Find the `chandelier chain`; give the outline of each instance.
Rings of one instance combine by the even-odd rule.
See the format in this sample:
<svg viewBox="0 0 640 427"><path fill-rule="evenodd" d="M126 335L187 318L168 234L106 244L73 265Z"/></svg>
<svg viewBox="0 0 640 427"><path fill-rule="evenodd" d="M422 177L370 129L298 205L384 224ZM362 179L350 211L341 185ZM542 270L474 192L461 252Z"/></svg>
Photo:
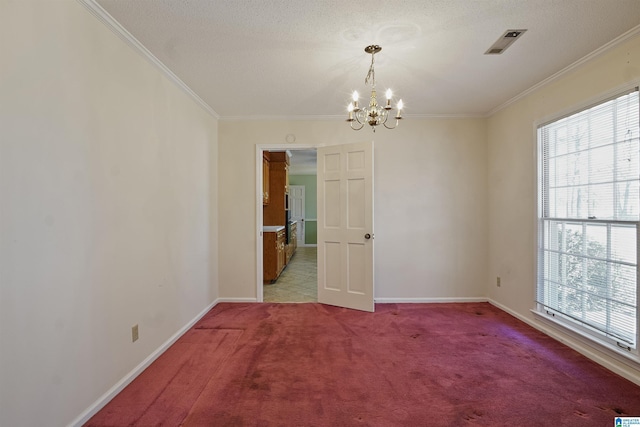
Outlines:
<svg viewBox="0 0 640 427"><path fill-rule="evenodd" d="M369 85L369 84L373 87L375 87L375 74L374 63L375 53L372 53L371 62L371 64L368 72L366 77L365 78L365 84Z"/></svg>

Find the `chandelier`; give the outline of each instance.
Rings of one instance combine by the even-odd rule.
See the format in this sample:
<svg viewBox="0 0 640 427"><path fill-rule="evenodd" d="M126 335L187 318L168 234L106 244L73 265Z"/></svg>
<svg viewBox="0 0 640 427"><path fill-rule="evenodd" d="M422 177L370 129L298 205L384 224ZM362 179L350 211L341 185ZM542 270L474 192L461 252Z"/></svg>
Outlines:
<svg viewBox="0 0 640 427"><path fill-rule="evenodd" d="M392 115L392 109L391 102L393 94L390 88L386 90L386 104L383 106L378 105L377 99L374 64L374 55L383 49L377 45L371 45L364 48L366 53L371 54L371 64L367 75L365 79L365 84L371 86L371 93L368 107L360 108L358 104L358 92L354 91L352 97L352 101L348 106L348 118L346 121L350 123L350 127L354 130L361 130L367 123L375 133L376 126L383 125L388 129L393 129L398 126L399 122L402 118L401 111L403 107L403 103L401 99L396 103L397 113L395 116L395 123L392 127L387 124L390 114ZM355 127L353 123L357 123Z"/></svg>

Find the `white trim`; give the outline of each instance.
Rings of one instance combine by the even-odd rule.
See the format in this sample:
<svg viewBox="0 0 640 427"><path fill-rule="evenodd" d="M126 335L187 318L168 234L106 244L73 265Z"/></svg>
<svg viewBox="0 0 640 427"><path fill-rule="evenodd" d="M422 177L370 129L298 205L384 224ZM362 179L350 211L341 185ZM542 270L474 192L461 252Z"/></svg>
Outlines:
<svg viewBox="0 0 640 427"><path fill-rule="evenodd" d="M469 119L486 118L488 114L484 113L460 113L450 114L444 113L410 114L403 114L403 118L406 119Z"/></svg>
<svg viewBox="0 0 640 427"><path fill-rule="evenodd" d="M256 213L255 217L256 221L255 227L256 233L256 248L255 252L256 266L256 302L264 302L263 282L264 264L263 234L262 230L263 224L263 179L264 175L263 168L264 163L263 158L265 149L256 143L256 172L255 205Z"/></svg>
<svg viewBox="0 0 640 427"><path fill-rule="evenodd" d="M70 427L80 427L99 411L138 376L161 355L183 335L189 330L206 314L222 300L216 299L166 341L131 371L127 374L105 393L92 404L67 426Z"/></svg>
<svg viewBox="0 0 640 427"><path fill-rule="evenodd" d="M241 121L315 121L329 121L344 120L343 116L334 115L302 116L304 115L292 116L263 115L257 116L251 116L224 116L220 117L220 121L230 122ZM277 147L279 149L283 148Z"/></svg>
<svg viewBox="0 0 640 427"><path fill-rule="evenodd" d="M374 303L465 303L488 302L488 299L485 297L445 297L423 298L387 298L384 297L380 298L374 298Z"/></svg>
<svg viewBox="0 0 640 427"><path fill-rule="evenodd" d="M631 360L595 343L591 340L585 339L564 328L560 329L547 320L543 320L541 316L539 321L534 321L489 298L489 303L504 311L552 338L562 343L609 370L640 386L640 369L638 369L638 365ZM608 356L621 363L613 363L608 359L602 356ZM537 314L535 310L531 310L533 314Z"/></svg>
<svg viewBox="0 0 640 427"><path fill-rule="evenodd" d="M597 105L602 103L611 98L613 98L626 92L632 93L635 89L640 86L640 80L636 78L616 86L613 88L599 93L581 102L574 104L555 112L542 117L534 121L534 133L536 149L539 151L538 144L538 128L549 123Z"/></svg>
<svg viewBox="0 0 640 427"><path fill-rule="evenodd" d="M572 337L555 328L551 324L543 326L544 321L534 322L492 299L483 297L467 298L452 297L454 298L375 298L375 303L456 303L487 302L513 316L526 324L575 350L599 364L636 384L640 385L640 370L628 363L635 363L627 358L620 359L620 355L613 353L607 349L594 347L591 341L584 341L577 337ZM107 404L182 336L190 329L207 313L219 303L227 302L236 303L257 302L255 298L218 298L203 310L193 319L177 332L91 405L70 423L67 427L80 427ZM624 367L613 363L599 355L603 353L612 357L624 364ZM571 338L576 338L578 342Z"/></svg>
<svg viewBox="0 0 640 427"><path fill-rule="evenodd" d="M227 298L218 298L218 303L254 303L258 302L256 298L248 298L240 297L236 298L234 297L231 297Z"/></svg>
<svg viewBox="0 0 640 427"><path fill-rule="evenodd" d="M181 90L190 97L202 108L218 120L221 117L201 98L187 85L156 57L140 42L114 18L94 0L76 0L81 4L93 15L134 50L154 66Z"/></svg>
<svg viewBox="0 0 640 427"><path fill-rule="evenodd" d="M626 41L640 34L640 24L592 52L561 70L550 76L502 104L488 112L485 117L489 117L512 104L524 98L530 94L547 85L563 77L584 64L606 53Z"/></svg>
<svg viewBox="0 0 640 427"><path fill-rule="evenodd" d="M263 175L262 170L263 161L262 160L264 151L277 150L305 150L316 149L321 145L279 143L281 144L256 144L255 161L256 184L255 191L255 207L256 213L255 217L256 221L255 227L256 235L256 250L255 254L256 262L256 295L255 302L264 302L263 281L263 240L262 229L263 225L262 182Z"/></svg>
<svg viewBox="0 0 640 427"><path fill-rule="evenodd" d="M595 348L603 348L629 360L630 364L634 364L640 369L640 360L637 349L632 349L628 351L618 347L611 341L601 338L595 336L589 329L582 326L562 317L562 313L556 311L557 317L550 310L551 315L547 314L543 305L538 309L530 309L531 313L533 313L535 318L543 323L548 324L552 327L568 334L586 343L590 343Z"/></svg>
<svg viewBox="0 0 640 427"><path fill-rule="evenodd" d="M344 115L291 116L271 116L267 115L253 116L228 116L222 117L179 78L103 8L94 0L76 0L81 4L92 14L130 46L157 68L206 111L220 121L332 121L345 119ZM406 119L428 119L432 118L445 119L476 118L486 118L491 116L535 91L562 77L587 62L605 53L640 33L640 24L575 62L491 110L485 113L433 114L404 114Z"/></svg>
<svg viewBox="0 0 640 427"><path fill-rule="evenodd" d="M230 122L243 121L339 121L344 121L346 116L342 115L305 115L291 116L263 115L257 116L225 116L219 117L220 121ZM460 114L405 114L402 116L406 119L450 119L473 118L485 118L489 116L485 113L462 113Z"/></svg>
<svg viewBox="0 0 640 427"><path fill-rule="evenodd" d="M492 299L488 302L545 334L569 347L604 367L633 382L640 385L640 372L637 364L625 355L621 355L616 351L600 345L592 339L587 339L578 334L573 332L567 327L556 324L545 318L535 310L531 310L539 321L525 317ZM538 224L540 215L539 208L540 204L538 199L540 192L539 184L540 166L539 162L540 152L538 137L538 126L554 119L594 104L601 100L612 96L638 84L637 79L636 82L627 82L614 88L590 98L576 105L570 106L534 121L532 128L532 144L534 168L536 172L532 177L534 187L536 191L536 202L533 207L533 228L535 237L533 241L533 264L536 270L532 278L531 295L532 301L536 301L539 235ZM640 25L606 46L610 48L626 39L640 31ZM616 363L602 356L608 356L621 363ZM589 58L595 57L596 50ZM560 78L560 72L555 77ZM551 83L551 77L547 83ZM567 73L570 69L565 69Z"/></svg>
<svg viewBox="0 0 640 427"><path fill-rule="evenodd" d="M534 122L531 146L533 153L532 159L535 163L533 166L535 172L532 177L533 181L533 188L536 190L535 197L536 202L533 207L533 229L534 233L533 246L533 259L534 273L531 278L531 286L529 290L531 301L537 301L539 266L539 243L540 238L539 221L541 211L540 190L540 181L542 166L539 161L542 154L540 151L541 147L538 138L539 129L536 123Z"/></svg>
<svg viewBox="0 0 640 427"><path fill-rule="evenodd" d="M310 244L304 243L306 244L299 244L298 247L317 247L317 244Z"/></svg>
<svg viewBox="0 0 640 427"><path fill-rule="evenodd" d="M567 321L549 318L535 308L531 310L537 322L532 322L511 312L496 302L489 301L557 340L564 343L589 358L611 370L640 385L640 361L637 348L627 353L611 344L607 344L606 339L599 339L595 336L583 331L579 324L572 325ZM534 207L535 211L533 216L534 224L533 228L535 237L534 241L533 258L535 270L532 287L532 301L537 301L538 279L539 271L540 221L542 217L541 206L541 184L540 179L542 166L540 160L542 156L540 138L540 128L545 125L585 110L607 101L638 90L640 82L637 78L600 93L585 100L533 121L533 131L534 169L536 173L533 178L536 191L536 203ZM623 364L631 367L632 373L628 374L626 370L604 358L603 355L610 357ZM634 29L636 33L640 31L640 25ZM640 286L636 290L640 295ZM640 326L640 317L636 320Z"/></svg>

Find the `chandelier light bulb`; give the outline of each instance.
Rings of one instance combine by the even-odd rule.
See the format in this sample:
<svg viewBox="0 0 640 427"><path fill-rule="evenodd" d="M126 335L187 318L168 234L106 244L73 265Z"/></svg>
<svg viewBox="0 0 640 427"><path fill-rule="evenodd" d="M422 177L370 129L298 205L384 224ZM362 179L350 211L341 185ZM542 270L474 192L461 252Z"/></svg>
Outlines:
<svg viewBox="0 0 640 427"><path fill-rule="evenodd" d="M403 108L403 101L400 99L397 104L398 114L399 116L400 114L400 110L404 109Z"/></svg>
<svg viewBox="0 0 640 427"><path fill-rule="evenodd" d="M352 95L353 103L353 111L357 112L361 110L360 109L358 106L358 98L359 96L357 91L354 91Z"/></svg>
<svg viewBox="0 0 640 427"><path fill-rule="evenodd" d="M385 93L387 101L385 106L385 110L391 110L392 107L391 106L392 90L391 89L387 89L386 94Z"/></svg>
<svg viewBox="0 0 640 427"><path fill-rule="evenodd" d="M351 122L352 121L354 120L353 115L354 106L353 103L349 103L348 108L347 106L348 113L348 117L347 121Z"/></svg>

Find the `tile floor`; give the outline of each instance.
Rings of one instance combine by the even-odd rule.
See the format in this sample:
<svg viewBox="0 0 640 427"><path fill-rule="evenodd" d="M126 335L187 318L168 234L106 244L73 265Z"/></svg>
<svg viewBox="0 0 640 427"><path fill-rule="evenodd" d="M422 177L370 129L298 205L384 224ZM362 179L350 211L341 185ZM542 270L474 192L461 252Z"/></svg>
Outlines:
<svg viewBox="0 0 640 427"><path fill-rule="evenodd" d="M274 284L263 284L263 302L317 302L317 247L298 247L293 257L283 272Z"/></svg>

